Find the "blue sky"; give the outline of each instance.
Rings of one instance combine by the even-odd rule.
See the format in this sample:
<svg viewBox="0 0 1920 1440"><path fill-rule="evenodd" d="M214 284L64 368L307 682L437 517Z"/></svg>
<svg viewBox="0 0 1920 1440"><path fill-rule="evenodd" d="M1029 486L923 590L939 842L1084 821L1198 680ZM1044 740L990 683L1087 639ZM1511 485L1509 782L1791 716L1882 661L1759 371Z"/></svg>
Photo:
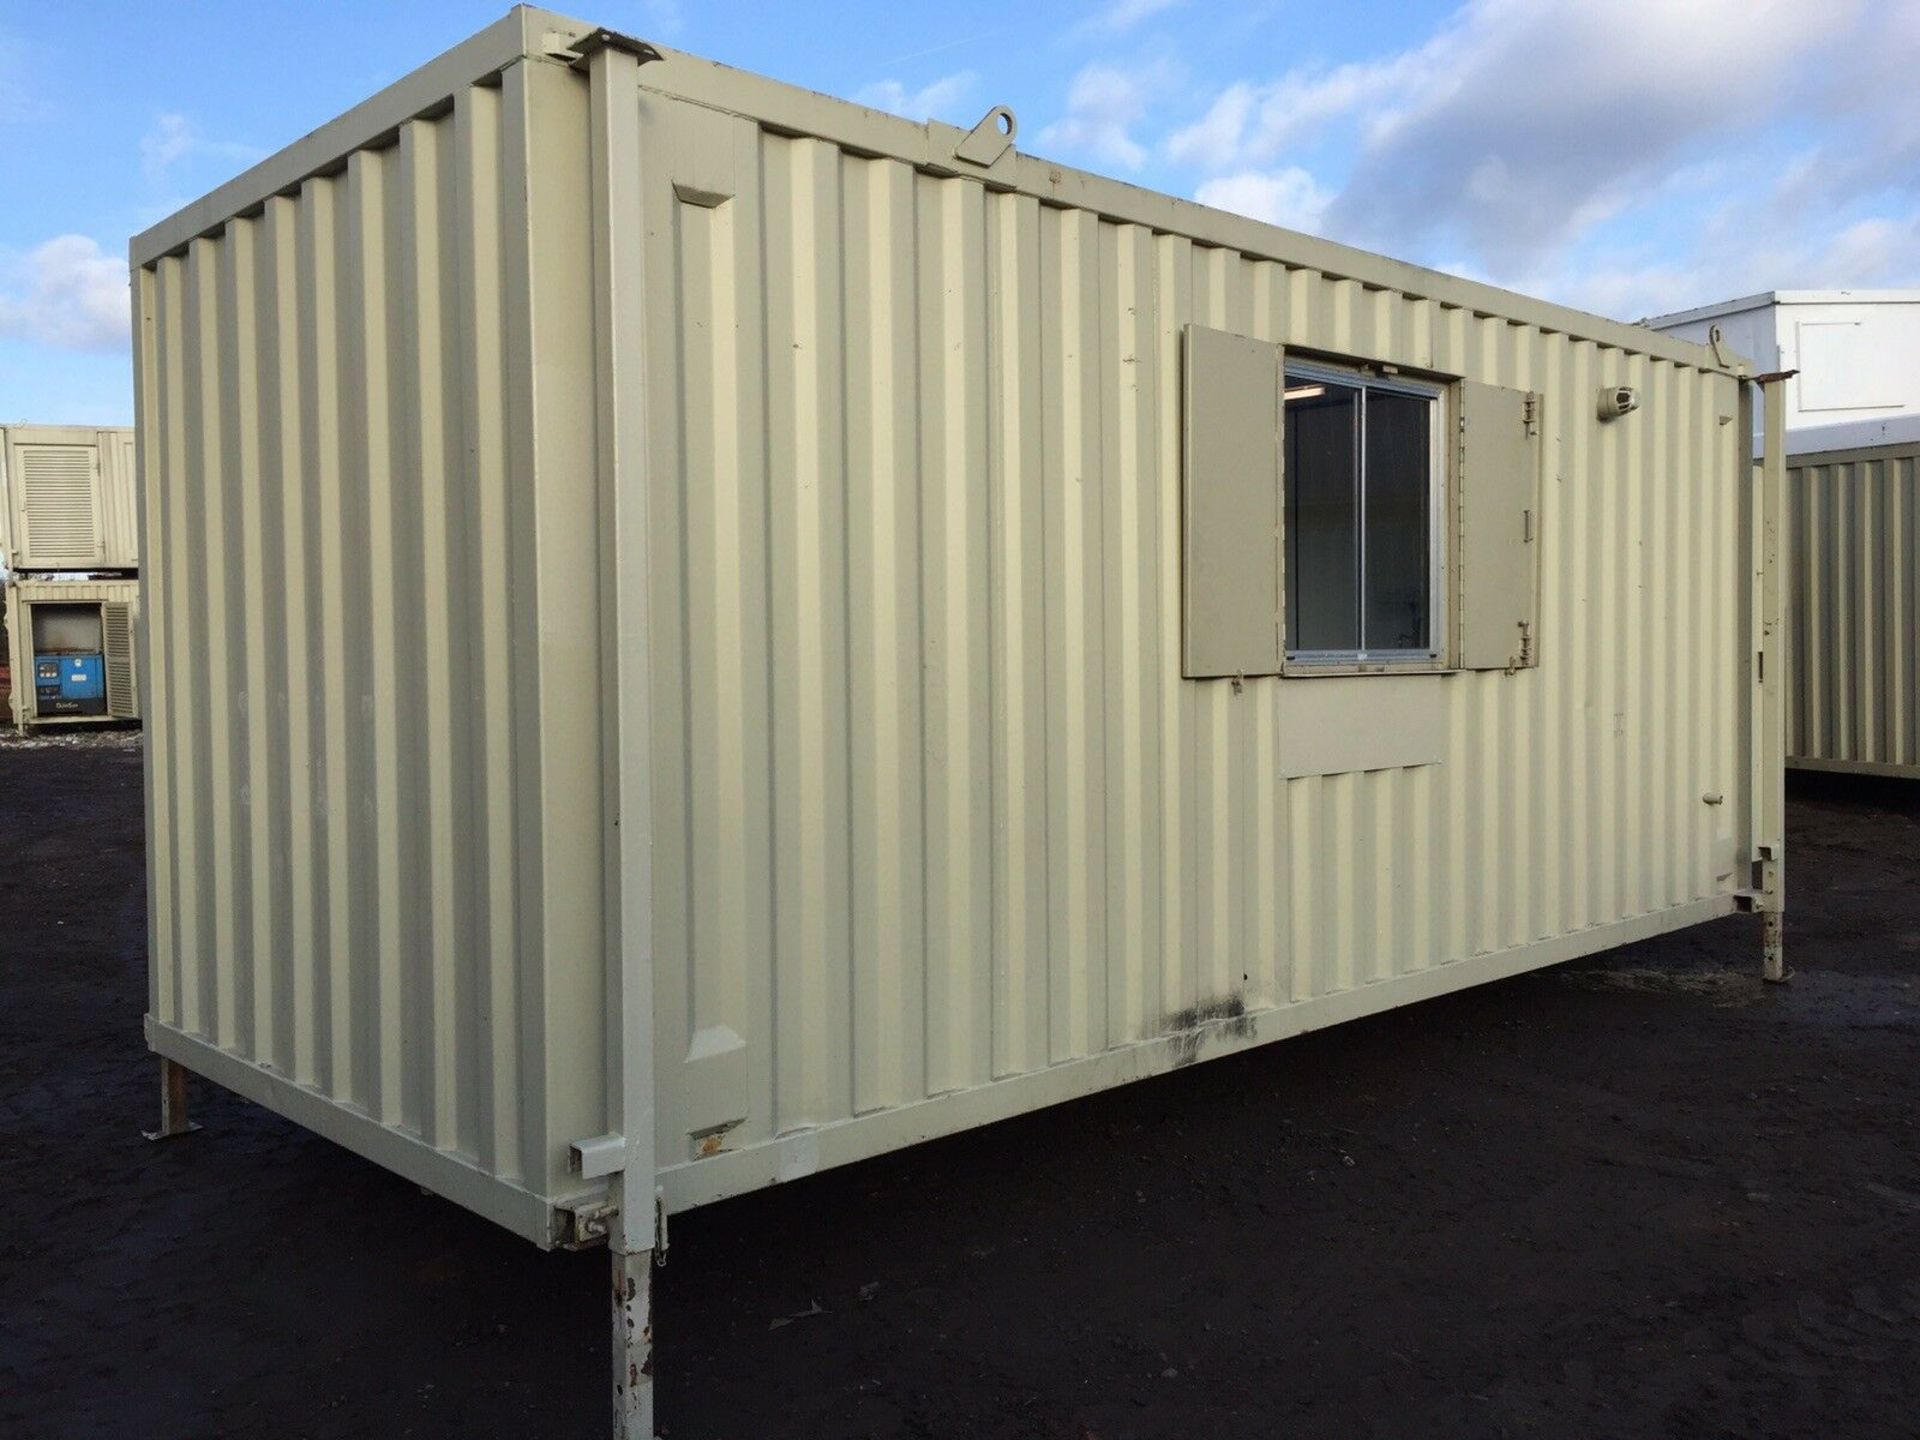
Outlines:
<svg viewBox="0 0 1920 1440"><path fill-rule="evenodd" d="M1346 0L1104 0L994 7L608 0L583 17L831 94L967 125L998 102L1019 114L1023 150L1627 319L1758 290L1920 284L1920 0ZM432 0L403 4L197 0L60 7L0 1L0 419L122 424L131 418L124 259L127 237L498 17L503 0Z"/></svg>

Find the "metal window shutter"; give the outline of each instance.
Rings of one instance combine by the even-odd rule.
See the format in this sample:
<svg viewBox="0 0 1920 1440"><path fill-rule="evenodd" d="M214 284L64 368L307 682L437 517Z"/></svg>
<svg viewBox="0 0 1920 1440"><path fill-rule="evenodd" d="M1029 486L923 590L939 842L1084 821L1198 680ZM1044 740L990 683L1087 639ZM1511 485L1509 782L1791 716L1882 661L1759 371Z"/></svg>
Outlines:
<svg viewBox="0 0 1920 1440"><path fill-rule="evenodd" d="M98 504L98 453L94 446L62 444L26 444L16 450L21 489L19 504L21 522L19 565L23 568L38 569L98 564L101 550Z"/></svg>
<svg viewBox="0 0 1920 1440"><path fill-rule="evenodd" d="M1463 380L1460 395L1456 569L1458 665L1464 669L1515 669L1538 664L1537 626L1539 485L1542 453L1539 397L1531 393Z"/></svg>
<svg viewBox="0 0 1920 1440"><path fill-rule="evenodd" d="M1279 345L1191 325L1186 328L1183 398L1183 673L1190 678L1277 674L1281 667L1279 530L1281 495L1280 406L1283 353Z"/></svg>
<svg viewBox="0 0 1920 1440"><path fill-rule="evenodd" d="M109 602L102 605L105 682L109 714L120 718L137 718L138 712L135 670L132 605L121 602Z"/></svg>

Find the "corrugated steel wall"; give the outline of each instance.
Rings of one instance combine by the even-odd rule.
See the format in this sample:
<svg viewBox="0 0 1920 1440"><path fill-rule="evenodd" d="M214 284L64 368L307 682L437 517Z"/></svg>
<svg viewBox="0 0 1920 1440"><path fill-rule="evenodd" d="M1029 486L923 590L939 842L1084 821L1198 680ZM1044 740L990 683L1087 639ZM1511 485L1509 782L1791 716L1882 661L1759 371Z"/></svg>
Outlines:
<svg viewBox="0 0 1920 1440"><path fill-rule="evenodd" d="M733 1030L748 1042L748 1119L723 1138L731 1148L1018 1075L1192 1024L1195 1015L1300 1004L1463 958L1727 893L1744 834L1744 515L1733 380L1239 254L661 100L648 108L650 375L656 936L663 1167L711 1151L683 1120L698 1034ZM1283 687L1319 680L1182 683L1179 644L1179 335L1188 320L1323 351L1544 392L1548 441L1539 670L1434 678L1449 742L1438 766L1283 780L1273 742ZM1596 421L1597 389L1621 382L1641 389L1643 409L1621 424Z"/></svg>
<svg viewBox="0 0 1920 1440"><path fill-rule="evenodd" d="M100 431L102 568L136 570L140 564L136 451L135 431L130 427Z"/></svg>
<svg viewBox="0 0 1920 1440"><path fill-rule="evenodd" d="M1920 776L1920 533L1920 447L1909 445L1790 458L1788 478L1792 603L1792 680L1789 692L1788 764Z"/></svg>
<svg viewBox="0 0 1920 1440"><path fill-rule="evenodd" d="M535 265L526 207L548 201L584 224L586 157L547 154L530 183L532 89L577 83L556 67L515 66L498 84L465 87L438 116L422 118L139 272L139 378L148 552L145 678L151 730L152 1013L162 1024L311 1090L449 1158L434 1182L499 1217L488 1187L461 1189L466 1168L543 1197L565 1176L566 1142L601 1125L597 996L601 984L600 757L593 473L534 463L534 304L581 332L591 318ZM547 1060L558 1035L570 1066L556 1077Z"/></svg>
<svg viewBox="0 0 1920 1440"><path fill-rule="evenodd" d="M601 1189L567 1173L567 1144L621 1124L608 954L621 782L608 658L644 648L613 631L611 598L646 582L650 760L652 910L659 1165L675 1205L805 1172L788 1141L837 1126L832 1160L976 1121L992 1108L910 1107L1104 1056L1120 1063L1002 1109L1125 1078L1129 1045L1235 1011L1338 1019L1361 991L1404 998L1438 989L1422 971L1645 917L1725 907L1748 843L1748 502L1732 378L1182 237L876 154L926 131L774 86L801 113L867 129L868 149L748 121L764 81L711 110L649 89L638 109L642 226L598 240L588 79L564 63L529 60L364 127L356 148L263 186L264 202L143 258L138 285L155 1046L540 1240L548 1202ZM1538 669L1430 677L1444 720L1443 764L1288 779L1277 751L1288 687L1368 681L1180 679L1179 334L1189 320L1318 350L1543 392L1547 448ZM645 477L646 553L603 552L610 468L596 450L615 338L594 311L615 249L644 265ZM695 60L645 69L641 84L745 85ZM1642 389L1639 413L1603 427L1593 396L1618 382ZM515 12L529 46L550 18Z"/></svg>

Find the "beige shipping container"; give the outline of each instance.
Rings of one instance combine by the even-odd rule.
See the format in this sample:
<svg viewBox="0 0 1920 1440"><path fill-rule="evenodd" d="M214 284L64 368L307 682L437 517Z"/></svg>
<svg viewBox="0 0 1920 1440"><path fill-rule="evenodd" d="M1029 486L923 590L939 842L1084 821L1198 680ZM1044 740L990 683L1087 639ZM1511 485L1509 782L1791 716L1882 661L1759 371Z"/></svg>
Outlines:
<svg viewBox="0 0 1920 1440"><path fill-rule="evenodd" d="M108 428L38 425L0 426L0 489L5 495L5 557L8 569L16 573L134 571L139 566L134 429L128 427Z"/></svg>
<svg viewBox="0 0 1920 1440"><path fill-rule="evenodd" d="M134 241L138 406L144 505L152 952L148 1035L163 1064L166 1130L181 1127L184 1065L546 1245L612 1241L620 1433L646 1433L646 1258L662 1215L1193 1062L1728 914L1780 905L1778 476L1750 468L1747 381L1704 348L1125 186L1020 154L1013 116L993 111L974 131L903 121L525 8ZM1601 418L1622 386L1638 408Z"/></svg>
<svg viewBox="0 0 1920 1440"><path fill-rule="evenodd" d="M1863 426L1835 427L1789 436L1787 458L1792 651L1787 764L1799 768L1920 778L1920 417L1907 416ZM1833 443L1846 430L1870 429L1876 434Z"/></svg>
<svg viewBox="0 0 1920 1440"><path fill-rule="evenodd" d="M6 587L5 602L11 684L11 719L15 728L24 731L51 726L102 724L139 719L135 639L139 609L139 585L134 579L15 576ZM83 683L76 686L70 674L76 659L85 662Z"/></svg>

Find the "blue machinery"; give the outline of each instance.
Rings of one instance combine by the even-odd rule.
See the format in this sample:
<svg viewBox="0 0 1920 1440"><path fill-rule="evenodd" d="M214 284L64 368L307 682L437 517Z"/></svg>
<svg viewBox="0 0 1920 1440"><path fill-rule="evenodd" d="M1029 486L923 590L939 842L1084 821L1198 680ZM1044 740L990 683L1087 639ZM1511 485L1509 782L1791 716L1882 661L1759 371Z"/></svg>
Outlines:
<svg viewBox="0 0 1920 1440"><path fill-rule="evenodd" d="M81 715L105 716L108 711L105 686L104 658L101 652L63 652L35 655L34 678L37 714L42 717Z"/></svg>

